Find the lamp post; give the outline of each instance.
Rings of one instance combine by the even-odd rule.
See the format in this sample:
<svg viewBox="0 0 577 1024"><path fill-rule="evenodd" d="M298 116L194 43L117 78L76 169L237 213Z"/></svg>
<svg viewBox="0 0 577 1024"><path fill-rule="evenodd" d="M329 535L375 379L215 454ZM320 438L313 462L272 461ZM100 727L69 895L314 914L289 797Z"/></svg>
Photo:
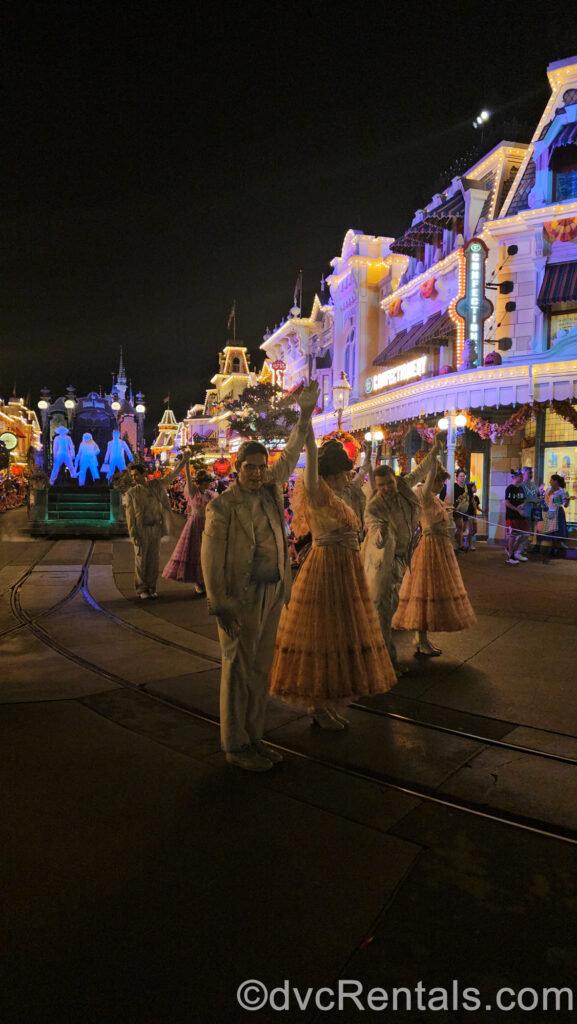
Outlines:
<svg viewBox="0 0 577 1024"><path fill-rule="evenodd" d="M447 483L447 502L453 506L454 500L455 453L457 441L457 430L466 426L466 416L461 413L457 413L454 410L447 412L445 416L438 420L438 429L447 431L447 463L446 467L447 471L450 475L450 479Z"/></svg>
<svg viewBox="0 0 577 1024"><path fill-rule="evenodd" d="M374 466L379 453L379 447L381 446L384 439L384 435L382 431L378 429L376 430L372 428L364 435L364 440L371 443L371 464Z"/></svg>
<svg viewBox="0 0 577 1024"><path fill-rule="evenodd" d="M41 419L43 428L46 426L47 412L51 404L51 398L49 389L43 388L41 391L41 397L37 404L41 412Z"/></svg>
<svg viewBox="0 0 577 1024"><path fill-rule="evenodd" d="M351 388L344 371L341 371L340 379L337 384L334 384L332 389L333 397L333 406L337 414L337 428L340 433L341 427L343 412L348 405Z"/></svg>
<svg viewBox="0 0 577 1024"><path fill-rule="evenodd" d="M146 411L146 407L144 403L144 394L140 392L136 394L136 404L135 408L137 428L137 447L142 453L144 449L144 418Z"/></svg>

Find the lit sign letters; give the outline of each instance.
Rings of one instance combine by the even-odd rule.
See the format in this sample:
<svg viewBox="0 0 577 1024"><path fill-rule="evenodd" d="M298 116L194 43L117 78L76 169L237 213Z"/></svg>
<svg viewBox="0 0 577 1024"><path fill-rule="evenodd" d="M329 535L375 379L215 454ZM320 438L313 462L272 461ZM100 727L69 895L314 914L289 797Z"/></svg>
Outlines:
<svg viewBox="0 0 577 1024"><path fill-rule="evenodd" d="M368 378L365 383L365 392L368 395L375 391L424 375L426 371L427 361L427 356L422 356L411 361L389 369Z"/></svg>
<svg viewBox="0 0 577 1024"><path fill-rule="evenodd" d="M485 296L485 269L488 252L487 246L481 239L473 238L463 249L463 258L465 262L465 294L455 303L455 311L464 323L464 338L473 341L478 355L482 360L482 345L484 334L484 321L493 313L493 305Z"/></svg>

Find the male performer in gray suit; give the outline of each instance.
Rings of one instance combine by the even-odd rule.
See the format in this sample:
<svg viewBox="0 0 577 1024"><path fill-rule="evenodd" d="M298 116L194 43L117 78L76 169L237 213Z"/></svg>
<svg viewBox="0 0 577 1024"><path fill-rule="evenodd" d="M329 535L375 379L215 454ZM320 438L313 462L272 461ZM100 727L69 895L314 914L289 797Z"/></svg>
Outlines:
<svg viewBox="0 0 577 1024"><path fill-rule="evenodd" d="M222 658L220 700L221 742L228 762L246 770L267 772L282 756L262 742L269 676L278 624L283 603L288 604L292 580L285 525L282 487L295 468L318 397L318 385L314 381L295 398L302 412L279 458L269 470L267 449L260 442L248 441L239 448L236 461L237 482L208 504L202 546L202 565L210 613L217 616Z"/></svg>

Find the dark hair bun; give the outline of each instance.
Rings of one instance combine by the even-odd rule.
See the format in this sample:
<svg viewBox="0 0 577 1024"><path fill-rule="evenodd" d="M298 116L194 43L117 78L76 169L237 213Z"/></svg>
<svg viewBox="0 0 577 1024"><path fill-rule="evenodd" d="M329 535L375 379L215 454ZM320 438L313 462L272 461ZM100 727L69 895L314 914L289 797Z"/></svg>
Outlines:
<svg viewBox="0 0 577 1024"><path fill-rule="evenodd" d="M334 437L323 444L320 448L318 454L318 465L319 475L323 477L335 475L353 469L354 465L340 441Z"/></svg>

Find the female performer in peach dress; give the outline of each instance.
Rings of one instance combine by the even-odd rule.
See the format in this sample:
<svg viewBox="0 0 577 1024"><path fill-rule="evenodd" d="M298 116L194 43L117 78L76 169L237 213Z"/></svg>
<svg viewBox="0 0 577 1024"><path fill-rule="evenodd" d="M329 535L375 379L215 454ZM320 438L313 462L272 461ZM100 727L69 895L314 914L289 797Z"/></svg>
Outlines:
<svg viewBox="0 0 577 1024"><path fill-rule="evenodd" d="M396 678L368 589L360 554L358 534L360 524L356 515L335 492L343 488L353 465L342 445L336 440L329 441L318 451L311 426L306 441L307 461L304 477L296 481L293 497L293 529L298 536L312 532L312 547L294 583L289 606L283 609L278 629L270 681L270 693L289 703L306 707L318 725L332 731L343 729L348 723L337 710L359 697L386 691L395 684Z"/></svg>
<svg viewBox="0 0 577 1024"><path fill-rule="evenodd" d="M400 590L398 607L392 622L393 629L415 631L415 656L435 657L442 653L428 638L427 631L442 632L459 631L474 625L476 618L465 589L454 551L454 528L450 509L439 499L438 494L449 475L439 463L435 461L420 492L422 537L413 555L410 567L406 572Z"/></svg>

